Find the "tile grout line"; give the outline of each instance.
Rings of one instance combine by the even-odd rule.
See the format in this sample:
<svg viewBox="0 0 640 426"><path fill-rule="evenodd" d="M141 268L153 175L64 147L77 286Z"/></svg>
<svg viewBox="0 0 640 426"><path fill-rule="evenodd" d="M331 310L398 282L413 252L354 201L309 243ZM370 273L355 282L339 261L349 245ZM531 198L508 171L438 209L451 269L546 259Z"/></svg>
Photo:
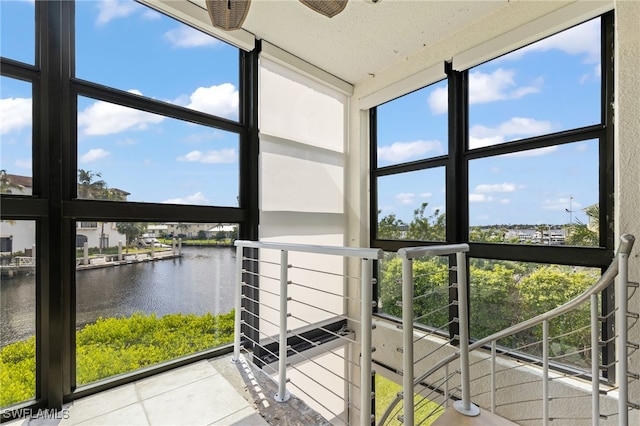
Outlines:
<svg viewBox="0 0 640 426"><path fill-rule="evenodd" d="M146 408L144 404L144 401L140 394L140 392L138 388L138 385L139 381L137 381L133 383L136 396L138 400L138 405L139 403L143 411L146 421L147 421L147 425L152 425L149 415Z"/></svg>

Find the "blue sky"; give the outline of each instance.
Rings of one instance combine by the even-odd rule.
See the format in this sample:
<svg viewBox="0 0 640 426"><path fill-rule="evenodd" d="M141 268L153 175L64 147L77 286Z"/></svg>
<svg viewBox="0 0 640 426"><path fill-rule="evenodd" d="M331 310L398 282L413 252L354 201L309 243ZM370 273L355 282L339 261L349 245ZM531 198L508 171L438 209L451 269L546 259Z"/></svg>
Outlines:
<svg viewBox="0 0 640 426"><path fill-rule="evenodd" d="M131 1L79 1L76 8L76 76L82 79L234 120L238 120L238 50L215 39L141 5ZM78 168L100 173L109 186L130 192L129 200L168 203L231 206L237 206L238 186L238 137L234 134L79 96L78 101ZM31 175L31 92L29 84L2 77L2 154L1 167L14 174ZM33 2L2 0L3 30L2 55L33 64L33 47L28 54L22 38L5 38L3 33L27 33L12 23L33 21Z"/></svg>
<svg viewBox="0 0 640 426"><path fill-rule="evenodd" d="M600 63L599 20L594 20L474 68L469 71L470 108L469 131L471 148L477 148L599 123L600 119ZM509 224L566 224L577 219L586 224L587 218L582 209L598 202L598 143L592 140L567 145L471 161L469 181L470 225ZM380 166L395 164L447 154L447 84L443 81L378 107L378 162ZM410 221L414 211L424 202L429 203L426 213L445 212L444 168L399 176L382 177L379 181L379 207L382 216L392 213L406 221Z"/></svg>
<svg viewBox="0 0 640 426"><path fill-rule="evenodd" d="M76 9L76 77L234 120L238 119L238 50L132 1L80 1ZM78 168L100 173L109 186L130 192L129 200L167 203L236 206L238 191L238 139L236 135L79 96L78 103ZM472 148L598 123L600 119L599 20L595 20L470 70L470 135ZM587 141L560 147L474 161L470 166L470 215L471 225L531 223L563 224L576 219L587 222L582 209L597 202L597 141ZM379 107L379 165L393 164L447 154L446 82L440 82ZM31 89L29 84L2 76L0 83L0 128L1 148L0 167L9 173L31 176ZM383 216L392 212L408 222L422 202L429 202L428 214L437 209L444 214L444 168L380 179L379 204ZM33 1L0 1L2 32L0 47L3 56L33 64Z"/></svg>

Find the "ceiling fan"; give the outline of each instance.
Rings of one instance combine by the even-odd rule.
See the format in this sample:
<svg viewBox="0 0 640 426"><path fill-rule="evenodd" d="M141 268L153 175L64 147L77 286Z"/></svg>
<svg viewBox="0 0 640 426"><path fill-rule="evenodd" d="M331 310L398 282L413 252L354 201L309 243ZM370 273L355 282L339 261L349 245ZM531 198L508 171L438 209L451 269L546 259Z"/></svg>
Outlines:
<svg viewBox="0 0 640 426"><path fill-rule="evenodd" d="M213 26L227 31L232 30L240 29L247 15L250 6L251 0L206 0L207 9ZM330 18L342 12L346 6L348 0L299 0L301 3L315 11ZM382 0L365 0L372 3L376 3Z"/></svg>

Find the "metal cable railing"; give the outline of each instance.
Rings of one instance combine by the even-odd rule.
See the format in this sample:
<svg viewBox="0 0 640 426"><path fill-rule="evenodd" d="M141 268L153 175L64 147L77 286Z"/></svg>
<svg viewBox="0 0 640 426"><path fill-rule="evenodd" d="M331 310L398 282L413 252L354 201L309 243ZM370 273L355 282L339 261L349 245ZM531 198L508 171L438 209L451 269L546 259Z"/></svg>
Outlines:
<svg viewBox="0 0 640 426"><path fill-rule="evenodd" d="M383 250L245 241L236 241L237 253L236 329L234 343L234 361L239 361L241 349L253 351L254 362L259 362L264 371L277 378L278 390L274 398L278 402L286 402L293 391L333 423L370 425L372 421L372 371L371 354L375 349L372 345L372 313L373 261L382 258ZM360 262L358 267L347 264L348 260ZM353 269L359 269L359 275L347 274ZM341 400L341 408L331 402ZM361 396L354 400L351 395ZM353 307L359 305L359 312Z"/></svg>
<svg viewBox="0 0 640 426"><path fill-rule="evenodd" d="M603 362L600 348L606 344L600 336L604 322L615 319L615 343L618 354L632 355L640 346L627 340L627 330L639 320L640 316L626 309L638 286L628 282L626 263L634 241L633 236L625 235L613 262L594 285L572 300L550 311L469 344L466 258L467 244L406 248L397 252L402 260L402 345L394 349L402 353L402 390L379 420L398 419L406 425L424 424L452 404L462 414L473 415L482 407L522 424L544 424L569 418L575 421L608 419L622 425L627 424L629 410L640 410L637 403L629 401L629 381L639 379L637 374L628 372L627 358L623 356ZM237 241L236 332L234 342L234 360L239 360L241 349L251 354L253 359L277 384L276 401L286 402L292 393L302 398L332 423L370 425L374 418L372 414L372 353L376 350L372 341L373 261L383 257L382 250L241 241ZM427 256L449 256L457 260L449 269L458 276L455 283L414 295L413 259ZM600 315L598 294L617 279L616 288L616 309L605 316ZM592 413L570 409L569 401L591 397ZM616 368L616 383L607 382L603 370ZM458 317L446 323L441 313L458 310ZM573 320L576 313L590 318L589 327ZM434 327L416 327L440 317ZM446 295L457 292L457 301L449 302ZM580 392L565 393L571 385ZM418 305L423 307L418 315L412 314ZM618 401L617 411L611 401Z"/></svg>
<svg viewBox="0 0 640 426"><path fill-rule="evenodd" d="M378 424L383 424L398 412L397 406L404 402L402 421L406 426L425 419L413 419L417 411L412 399L416 386L426 382L443 393L447 390L450 400L457 397L451 388L460 387L459 399L453 404L458 411L467 415L477 415L479 411L471 401L473 388L473 398L483 400L485 406L493 412L511 407L510 413L521 413L521 419L516 415L507 416L513 421L523 424L533 423L547 425L550 421L570 418L574 420L587 419L597 425L601 419L617 418L618 425L627 425L629 410L640 409L637 403L629 401L629 380L637 380L638 374L628 372L628 356L639 348L638 344L628 342L628 329L638 321L639 315L627 312L627 304L639 285L627 281L628 259L635 237L623 234L615 259L595 284L578 296L559 307L488 336L469 345L468 332L465 261L464 252L468 249L465 245L415 248L399 250L399 255L403 260L403 327L404 335L403 390L389 406ZM456 253L460 347L449 355L438 358L431 357L434 362L421 374L414 374L413 303L415 299L412 293L414 285L412 260L420 257ZM607 319L600 316L598 295L616 280L616 309L611 315L615 317L616 360L603 367L600 357L602 323ZM550 336L550 327L557 320L564 325L571 322L571 317L562 317L578 309L587 310L590 317L590 338L572 349L555 351L556 341L575 337L582 342L583 327ZM535 329L529 336L542 334L541 338L512 349L498 348L498 341ZM585 364L589 359L591 382L589 393L585 388L583 379L588 373L584 371L564 371L553 368L561 362L576 360ZM591 397L591 415L582 412L574 413L568 410L567 399ZM583 393L553 395L550 384L572 381L576 389L583 388ZM449 378L446 384L436 382L445 368L455 361L460 361L460 374ZM616 384L603 383L601 371L614 365L616 369ZM611 409L611 401L615 400L618 407L617 412L601 413L601 396L611 396L607 410ZM529 398L515 399L514 387L526 387ZM539 415L531 417L532 403L540 406ZM526 346L535 356L518 354ZM538 396L530 395L531 386L538 387ZM559 415L551 415L551 404L557 409ZM521 379L525 377L538 377L528 382ZM471 362L470 354L473 350L475 361ZM498 369L499 355L502 362ZM506 355L520 355L512 358Z"/></svg>

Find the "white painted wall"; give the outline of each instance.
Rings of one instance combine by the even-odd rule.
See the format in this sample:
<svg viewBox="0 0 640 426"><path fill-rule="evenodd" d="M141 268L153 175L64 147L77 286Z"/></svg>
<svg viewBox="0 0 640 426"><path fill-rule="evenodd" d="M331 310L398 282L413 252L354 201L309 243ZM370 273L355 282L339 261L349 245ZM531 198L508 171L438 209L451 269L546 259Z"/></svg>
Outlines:
<svg viewBox="0 0 640 426"><path fill-rule="evenodd" d="M346 223L345 200L346 131L348 108L348 96L341 90L331 86L331 76L323 76L323 72L305 64L305 71L295 67L295 60L273 46L269 46L260 57L260 166L260 218L259 237L261 241L340 246L345 245ZM289 270L291 282L304 284L317 283L320 291L308 290L294 284L288 287L293 301L289 303L290 316L288 329L296 329L310 322L321 321L344 312L342 296L345 287L343 278L315 271L343 274L345 266L342 257L292 253L288 262L296 267ZM279 281L264 278L261 283L261 301L273 307L278 307ZM261 331L269 335L277 334L278 310L262 309L261 314L267 319L261 325ZM261 264L262 276L279 277L280 271L277 265ZM280 251L262 250L260 259L280 263ZM292 59L287 66L283 60ZM311 309L318 305L322 310Z"/></svg>

